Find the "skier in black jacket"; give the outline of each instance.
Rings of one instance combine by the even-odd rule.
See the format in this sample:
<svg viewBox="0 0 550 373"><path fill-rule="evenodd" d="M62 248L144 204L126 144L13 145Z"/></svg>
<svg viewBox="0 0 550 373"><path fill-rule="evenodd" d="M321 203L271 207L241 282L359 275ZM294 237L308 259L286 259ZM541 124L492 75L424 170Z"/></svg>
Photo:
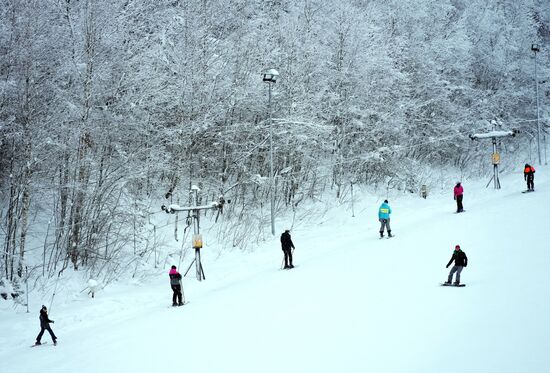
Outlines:
<svg viewBox="0 0 550 373"><path fill-rule="evenodd" d="M295 248L290 235L290 231L288 230L284 230L286 231L282 234L280 239L284 256L285 264L284 269L289 269L294 268L293 264L292 263L292 249L294 249Z"/></svg>
<svg viewBox="0 0 550 373"><path fill-rule="evenodd" d="M40 311L40 320L41 330L36 339L35 345L41 345L41 339L45 330L47 330L49 333L51 337L54 344L55 346L56 344L57 338L53 332L49 324L54 322L55 321L49 319L46 306L43 305Z"/></svg>
<svg viewBox="0 0 550 373"><path fill-rule="evenodd" d="M448 276L448 280L447 280L446 284L451 284L454 272L456 272L456 280L453 285L460 285L460 275L464 267L466 267L468 260L466 255L461 249L459 245L456 245L452 256L450 260L446 266L447 269L451 264L454 260L454 265L451 270Z"/></svg>

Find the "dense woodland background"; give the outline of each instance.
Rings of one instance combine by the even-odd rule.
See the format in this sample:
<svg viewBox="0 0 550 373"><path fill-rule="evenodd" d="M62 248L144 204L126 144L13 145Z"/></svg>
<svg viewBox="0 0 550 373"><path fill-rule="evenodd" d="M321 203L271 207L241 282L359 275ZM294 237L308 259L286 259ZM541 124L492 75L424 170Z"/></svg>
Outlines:
<svg viewBox="0 0 550 373"><path fill-rule="evenodd" d="M421 184L430 184L430 168L454 168L466 175L489 171L489 144L470 141L468 134L491 130L490 120L498 120L503 129L518 128L522 134L502 144L502 152L535 160L536 112L533 43L541 44L541 52L537 55L542 125L548 131L550 99L550 2L543 0L374 0L370 1L296 0L204 0L200 1L90 0L0 0L0 234L1 250L0 275L15 283L29 264L35 276L53 277L69 268L110 276L129 263L148 259L157 244L153 215L160 213L160 202L186 204L190 182L202 187L202 202L217 199L222 193L233 202L226 206L219 232L231 246L244 247L244 238L269 235L269 117L267 108L268 86L262 82L261 70L275 67L281 75L272 92L277 212L300 208L303 201L325 198L345 199L351 185L374 185L416 193ZM173 233L181 238L185 217L180 217L180 230Z"/></svg>

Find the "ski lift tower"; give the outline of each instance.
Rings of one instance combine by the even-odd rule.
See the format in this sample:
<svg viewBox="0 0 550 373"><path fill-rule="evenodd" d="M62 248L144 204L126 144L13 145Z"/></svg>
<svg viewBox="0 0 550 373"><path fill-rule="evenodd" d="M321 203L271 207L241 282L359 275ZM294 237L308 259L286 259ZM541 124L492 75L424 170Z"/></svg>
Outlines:
<svg viewBox="0 0 550 373"><path fill-rule="evenodd" d="M494 172L486 187L487 187L493 179L494 183L494 189L500 189L500 185L499 176L498 166L500 163L500 155L498 151L497 138L510 137L514 137L519 131L515 129L507 131L497 130L497 121L492 120L493 130L487 133L479 134L472 134L468 137L473 140L491 139L493 147L492 159L493 169Z"/></svg>
<svg viewBox="0 0 550 373"><path fill-rule="evenodd" d="M161 209L168 213L174 213L182 211L187 211L191 213L192 220L194 229L194 233L192 239L192 245L195 250L195 258L185 273L186 275L194 262L196 267L196 276L199 281L205 280L204 272L201 261L200 250L203 245L202 236L200 233L200 224L199 226L200 211L213 209L214 210L223 211L223 207L225 203L223 196L220 196L217 202L212 202L211 204L205 205L197 206L198 196L200 190L196 185L192 185L190 192L193 206L187 207L183 207L173 204L167 207L163 205Z"/></svg>

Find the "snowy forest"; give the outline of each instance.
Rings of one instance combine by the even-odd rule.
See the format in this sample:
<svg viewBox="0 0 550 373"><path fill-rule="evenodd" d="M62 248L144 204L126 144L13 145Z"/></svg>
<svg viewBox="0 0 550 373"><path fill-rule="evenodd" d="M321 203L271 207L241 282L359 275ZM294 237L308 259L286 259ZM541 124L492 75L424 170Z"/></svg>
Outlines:
<svg viewBox="0 0 550 373"><path fill-rule="evenodd" d="M0 13L0 277L16 283L28 265L35 269L32 276L54 277L66 270L83 270L112 275L129 263L149 257L157 244L152 217L163 214L162 203L188 204L190 184L201 187L201 203L216 201L221 194L232 201L224 209L218 233L231 246L242 249L246 237L258 239L269 235L270 161L269 132L273 137L274 198L277 213L299 210L305 202L325 198L346 199L352 185L368 185L416 193L422 184L430 184L431 169L456 168L466 175L491 172L489 143L470 140L471 133L491 130L493 120L506 130L519 129L519 135L501 144L502 153L523 160L535 160L537 125L534 43L542 47L537 55L540 111L543 132L548 133L550 98L550 2L543 0L359 0L353 1L311 0L1 0ZM274 67L281 76L272 86L271 107L268 111L268 85L262 81L262 70ZM181 236L185 217L179 216L180 231L173 234Z"/></svg>

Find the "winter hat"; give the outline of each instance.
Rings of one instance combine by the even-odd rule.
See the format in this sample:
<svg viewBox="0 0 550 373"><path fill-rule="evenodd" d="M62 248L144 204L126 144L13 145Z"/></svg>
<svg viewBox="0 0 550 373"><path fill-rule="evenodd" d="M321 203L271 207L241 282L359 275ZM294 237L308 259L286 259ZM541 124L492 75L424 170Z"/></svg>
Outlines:
<svg viewBox="0 0 550 373"><path fill-rule="evenodd" d="M177 266L173 265L172 264L171 269L176 269L176 267Z"/></svg>
<svg viewBox="0 0 550 373"><path fill-rule="evenodd" d="M41 310L47 310L47 307L44 305L43 304Z"/></svg>
<svg viewBox="0 0 550 373"><path fill-rule="evenodd" d="M385 201L384 199L384 203L388 203L388 202L387 198Z"/></svg>
<svg viewBox="0 0 550 373"><path fill-rule="evenodd" d="M455 250L460 250L460 245L456 245L455 248Z"/></svg>

